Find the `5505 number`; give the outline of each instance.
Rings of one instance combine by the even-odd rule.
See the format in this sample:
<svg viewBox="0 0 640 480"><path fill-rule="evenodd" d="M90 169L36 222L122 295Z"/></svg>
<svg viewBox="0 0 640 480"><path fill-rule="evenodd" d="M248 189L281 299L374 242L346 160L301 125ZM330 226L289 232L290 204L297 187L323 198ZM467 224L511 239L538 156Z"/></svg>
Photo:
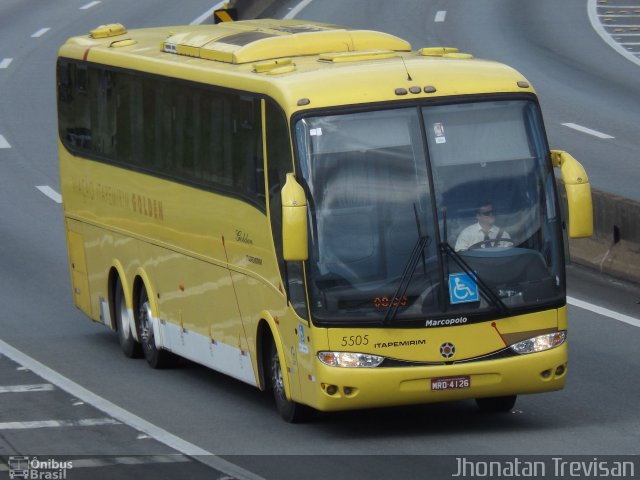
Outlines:
<svg viewBox="0 0 640 480"><path fill-rule="evenodd" d="M341 345L344 347L347 346L354 346L369 345L369 340L368 335L356 335L354 336L343 336Z"/></svg>

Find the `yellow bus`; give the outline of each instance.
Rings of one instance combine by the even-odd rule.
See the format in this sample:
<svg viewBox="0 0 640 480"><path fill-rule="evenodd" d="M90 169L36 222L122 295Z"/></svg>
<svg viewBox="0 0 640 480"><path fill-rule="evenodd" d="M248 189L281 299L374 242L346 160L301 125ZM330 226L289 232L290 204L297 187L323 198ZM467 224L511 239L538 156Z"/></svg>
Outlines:
<svg viewBox="0 0 640 480"><path fill-rule="evenodd" d="M273 393L276 406L285 421L300 421L314 410L331 411L473 399L486 411L510 411L518 395L562 389L567 375L567 329L564 237L590 236L592 230L590 185L583 169L568 153L549 150L537 97L529 82L514 69L442 46L412 50L411 44L393 35L299 20L253 20L228 23L129 30L119 24L104 25L61 46L57 67L60 173L74 304L93 320L116 331L125 356L144 356L153 368L167 367L181 356ZM566 201L557 193L554 167L565 181ZM569 223L560 212L566 202Z"/></svg>

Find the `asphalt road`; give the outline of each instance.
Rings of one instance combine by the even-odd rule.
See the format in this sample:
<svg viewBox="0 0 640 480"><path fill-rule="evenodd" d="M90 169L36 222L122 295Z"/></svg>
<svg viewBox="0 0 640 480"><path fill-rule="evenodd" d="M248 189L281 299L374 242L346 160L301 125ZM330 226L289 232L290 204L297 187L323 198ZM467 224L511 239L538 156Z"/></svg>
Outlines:
<svg viewBox="0 0 640 480"><path fill-rule="evenodd" d="M618 36L620 41L639 42L640 35L632 36L633 25L640 26L640 0L609 0L602 2L579 0L538 0L534 1L478 0L398 0L391 2L364 0L312 0L306 7L297 13L297 17L363 28L381 29L407 39L416 48L427 46L452 46L477 57L497 60L515 67L531 81L539 95L552 148L567 150L583 163L595 188L640 201L640 190L637 186L640 174L640 59L635 55L636 64L618 53L599 36L589 20L588 4L593 3L601 25L608 25L606 17L621 25L628 25L628 38ZM288 14L298 2L293 2L287 7L270 10L266 14L278 17ZM568 127L563 124L574 124L611 138L604 138ZM626 18L619 18L615 5L628 5Z"/></svg>
<svg viewBox="0 0 640 480"><path fill-rule="evenodd" d="M79 397L59 390L0 394L0 454L102 456L185 455L196 470L192 455L206 463L212 479L224 477L281 479L306 478L438 478L423 472L434 467L434 458L420 455L607 455L640 453L640 416L638 412L640 357L637 350L640 333L640 288L574 268L569 269L569 296L610 310L601 313L570 305L570 373L567 387L559 393L521 397L511 415L487 416L478 413L473 402L324 415L305 425L289 425L280 420L269 397L248 386L189 362L169 371L153 371L142 361L127 360L120 352L116 336L86 318L72 306L61 209L54 192L58 190L54 67L57 48L68 37L117 20L131 27L190 23L212 6L209 1L189 0L180 2L107 0L82 10L89 0L54 2L31 0L4 0L0 5L0 131L0 285L0 340L90 393L100 406L74 405ZM313 0L298 16L392 32L409 39L415 46L452 44L477 56L499 59L518 67L538 89L553 147L569 150L588 167L594 186L632 197L637 195L635 184L640 106L638 67L603 42L590 25L584 2L571 0L524 2L494 1L433 1ZM0 358L0 386L53 383L40 375L17 380L22 364ZM123 474L130 478L140 470L156 478L177 478L165 462L151 462ZM10 429L13 422L68 420L57 428ZM575 123L616 137L606 140L567 127L562 123ZM79 420L111 417L118 424L87 425ZM105 474L99 465L85 470L95 479ZM434 22L439 11L446 11L444 22ZM245 470L232 472L225 460ZM272 12L283 17L289 10Z"/></svg>

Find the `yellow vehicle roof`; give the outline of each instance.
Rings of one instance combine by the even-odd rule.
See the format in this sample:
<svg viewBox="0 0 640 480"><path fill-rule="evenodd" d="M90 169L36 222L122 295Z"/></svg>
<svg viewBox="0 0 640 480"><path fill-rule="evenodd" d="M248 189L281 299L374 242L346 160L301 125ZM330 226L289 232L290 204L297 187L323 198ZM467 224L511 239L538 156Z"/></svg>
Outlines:
<svg viewBox="0 0 640 480"><path fill-rule="evenodd" d="M261 19L208 25L163 27L129 30L119 24L104 25L92 30L90 34L69 39L60 50L60 56L73 58L263 94L273 97L290 113L301 109L427 97L484 93L533 91L526 79L514 69L496 62L476 59L453 48L436 47L413 50L408 42L396 36L376 31L353 29L310 21Z"/></svg>

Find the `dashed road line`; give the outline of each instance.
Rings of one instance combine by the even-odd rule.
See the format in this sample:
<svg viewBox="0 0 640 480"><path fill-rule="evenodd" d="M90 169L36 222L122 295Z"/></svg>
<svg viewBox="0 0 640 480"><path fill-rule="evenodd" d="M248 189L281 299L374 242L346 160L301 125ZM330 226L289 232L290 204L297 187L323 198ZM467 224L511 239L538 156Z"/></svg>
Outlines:
<svg viewBox="0 0 640 480"><path fill-rule="evenodd" d="M444 22L446 18L447 11L438 11L435 16L434 21L435 22Z"/></svg>
<svg viewBox="0 0 640 480"><path fill-rule="evenodd" d="M265 480L264 478L189 442L139 417L90 391L3 341L0 339L0 353L17 363L23 365L40 377L110 416L108 420L128 425L139 431L147 434L154 439L172 448L180 453L191 457L201 463L233 477L238 480Z"/></svg>
<svg viewBox="0 0 640 480"><path fill-rule="evenodd" d="M45 27L47 28L42 28L31 35L32 38L38 38L42 36L52 29L49 27Z"/></svg>
<svg viewBox="0 0 640 480"><path fill-rule="evenodd" d="M11 146L4 136L0 134L0 149L7 149L11 148Z"/></svg>
<svg viewBox="0 0 640 480"><path fill-rule="evenodd" d="M62 202L62 196L57 192L50 187L48 186L36 186L37 189L46 196L51 199L55 202L59 204L63 203Z"/></svg>
<svg viewBox="0 0 640 480"><path fill-rule="evenodd" d="M18 385L0 386L0 393L19 393L34 392L53 391L55 387L49 383L44 384L24 385Z"/></svg>
<svg viewBox="0 0 640 480"><path fill-rule="evenodd" d="M618 312L571 297L567 295L567 303L576 307L591 311L597 314L605 316L636 327L640 327L640 319L635 318Z"/></svg>
<svg viewBox="0 0 640 480"><path fill-rule="evenodd" d="M105 425L120 425L122 423L112 418L90 418L92 419L68 420L50 420L34 421L12 422L0 422L0 431L5 430L19 430L30 429L49 428L72 427L102 426Z"/></svg>
<svg viewBox="0 0 640 480"><path fill-rule="evenodd" d="M562 125L580 132L584 133L603 139L613 139L616 137L583 126L573 123L562 123Z"/></svg>
<svg viewBox="0 0 640 480"><path fill-rule="evenodd" d="M78 8L81 10L86 10L98 5L99 3L100 5L101 1L97 0L89 3Z"/></svg>
<svg viewBox="0 0 640 480"><path fill-rule="evenodd" d="M186 456L177 454L178 455L159 455L137 456L122 456L111 458L99 458L79 459L73 460L73 468L88 468L103 467L119 465L139 465L156 464L179 463L185 463L193 461Z"/></svg>
<svg viewBox="0 0 640 480"><path fill-rule="evenodd" d="M0 60L0 69L5 69L9 67L13 60L13 58L2 58L4 59Z"/></svg>

